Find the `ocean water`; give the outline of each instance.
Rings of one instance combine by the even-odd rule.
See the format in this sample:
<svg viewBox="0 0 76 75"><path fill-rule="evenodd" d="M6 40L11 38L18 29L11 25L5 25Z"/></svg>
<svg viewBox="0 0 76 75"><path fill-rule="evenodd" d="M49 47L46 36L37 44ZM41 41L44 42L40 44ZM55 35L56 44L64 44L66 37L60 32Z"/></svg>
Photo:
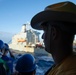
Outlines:
<svg viewBox="0 0 76 75"><path fill-rule="evenodd" d="M10 42L11 44L12 38L14 35L14 33L11 33L0 31L0 40L2 40L4 42L9 44Z"/></svg>
<svg viewBox="0 0 76 75"><path fill-rule="evenodd" d="M44 75L47 71L50 67L51 68L54 63L53 59L51 58L53 57L45 56L39 56L38 58L37 56L36 62L37 60L36 64L37 63L36 75Z"/></svg>

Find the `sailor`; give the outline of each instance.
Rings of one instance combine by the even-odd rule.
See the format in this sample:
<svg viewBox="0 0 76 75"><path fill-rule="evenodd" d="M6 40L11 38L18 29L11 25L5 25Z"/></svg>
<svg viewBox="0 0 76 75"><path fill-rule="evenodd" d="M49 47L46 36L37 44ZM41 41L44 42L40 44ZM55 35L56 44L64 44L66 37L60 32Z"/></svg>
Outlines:
<svg viewBox="0 0 76 75"><path fill-rule="evenodd" d="M9 71L8 65L6 63L2 58L3 52L2 54L2 50L4 50L4 43L1 39L0 42L0 75L7 75Z"/></svg>
<svg viewBox="0 0 76 75"><path fill-rule="evenodd" d="M67 1L63 1L65 2L61 2L50 5L45 8L45 10L40 12L33 17L31 21L31 27L38 30L43 30L44 32L42 38L44 41L45 46L45 50L51 54L52 54L53 60L54 58L55 66L46 73L46 75L76 75L76 56L74 52L73 51L73 43L74 37L76 33L76 4L72 3L74 2Z"/></svg>
<svg viewBox="0 0 76 75"><path fill-rule="evenodd" d="M13 68L14 60L15 60L14 56L11 52L7 43L4 43L4 49L2 50L3 54L1 58L4 60L9 68L9 75L12 74L13 74Z"/></svg>
<svg viewBox="0 0 76 75"><path fill-rule="evenodd" d="M30 54L25 54L18 59L18 60L15 68L17 72L16 71L16 75L35 75L36 71L36 62L34 56Z"/></svg>

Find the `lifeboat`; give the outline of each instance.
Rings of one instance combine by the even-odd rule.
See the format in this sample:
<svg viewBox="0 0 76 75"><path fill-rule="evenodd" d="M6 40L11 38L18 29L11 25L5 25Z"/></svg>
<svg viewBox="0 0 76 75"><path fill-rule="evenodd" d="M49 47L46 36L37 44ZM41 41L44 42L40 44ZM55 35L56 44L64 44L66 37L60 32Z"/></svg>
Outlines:
<svg viewBox="0 0 76 75"><path fill-rule="evenodd" d="M17 41L20 42L26 42L26 40L22 38L18 38Z"/></svg>

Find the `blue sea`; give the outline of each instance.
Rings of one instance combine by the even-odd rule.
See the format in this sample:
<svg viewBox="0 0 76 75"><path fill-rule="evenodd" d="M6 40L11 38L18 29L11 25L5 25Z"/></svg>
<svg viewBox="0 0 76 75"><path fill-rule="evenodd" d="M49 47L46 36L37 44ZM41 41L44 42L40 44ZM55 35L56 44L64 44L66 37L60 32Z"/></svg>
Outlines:
<svg viewBox="0 0 76 75"><path fill-rule="evenodd" d="M54 63L54 62L51 56L40 56L36 58L37 63L36 61L37 65L36 75L44 75L46 71L50 68L51 68Z"/></svg>
<svg viewBox="0 0 76 75"><path fill-rule="evenodd" d="M2 40L4 42L9 44L10 42L11 44L12 38L14 35L14 33L11 33L0 31L0 40Z"/></svg>

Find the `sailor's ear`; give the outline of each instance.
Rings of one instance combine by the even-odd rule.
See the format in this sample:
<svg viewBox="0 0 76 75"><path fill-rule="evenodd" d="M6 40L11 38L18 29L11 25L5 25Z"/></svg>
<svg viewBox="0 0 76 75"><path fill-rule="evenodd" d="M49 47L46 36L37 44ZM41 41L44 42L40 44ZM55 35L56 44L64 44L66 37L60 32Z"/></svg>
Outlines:
<svg viewBox="0 0 76 75"><path fill-rule="evenodd" d="M54 40L56 38L57 34L57 29L55 27L51 27L51 31L52 39Z"/></svg>

